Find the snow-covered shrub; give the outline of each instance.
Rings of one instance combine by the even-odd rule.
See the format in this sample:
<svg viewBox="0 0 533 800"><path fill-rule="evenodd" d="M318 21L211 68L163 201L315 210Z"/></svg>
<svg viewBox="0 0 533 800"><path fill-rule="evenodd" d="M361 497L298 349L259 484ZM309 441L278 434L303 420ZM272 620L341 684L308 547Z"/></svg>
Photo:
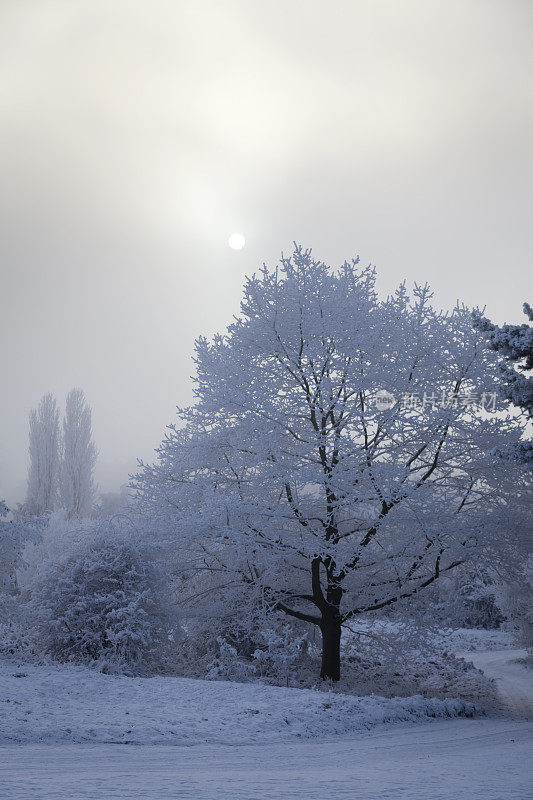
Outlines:
<svg viewBox="0 0 533 800"><path fill-rule="evenodd" d="M27 606L21 599L20 595L0 595L0 656L7 658L13 657L27 661L31 661L40 655L40 646L38 634L34 618Z"/></svg>
<svg viewBox="0 0 533 800"><path fill-rule="evenodd" d="M19 512L11 512L4 502L0 502L0 654L7 656L15 655L29 657L35 650L34 632L23 601L18 580L18 573L23 565L23 556L25 547L38 541L41 532L48 521L43 517L28 517Z"/></svg>
<svg viewBox="0 0 533 800"><path fill-rule="evenodd" d="M439 640L433 628L419 627L410 618L404 622L388 619L376 620L364 619L359 621L356 629L346 632L342 646L346 665L344 685L362 696L373 693L390 697L420 694L426 697L459 697L463 699L489 705L496 700L492 683L477 669L451 652L443 640Z"/></svg>
<svg viewBox="0 0 533 800"><path fill-rule="evenodd" d="M188 671L188 675L216 680L247 682L260 679L269 684L340 692L364 696L374 694L390 697L406 697L416 694L426 697L457 697L486 706L497 705L492 683L473 665L453 654L445 640L436 640L434 629L418 628L409 620L404 623L390 620L360 620L356 628L344 630L342 647L345 670L339 683L317 681L317 672L321 657L319 636L314 640L273 617L268 628L254 631L250 639L258 643L253 653L242 647L243 637L234 635L231 629L215 640L216 656L208 663L207 668ZM209 646L212 653L212 640Z"/></svg>
<svg viewBox="0 0 533 800"><path fill-rule="evenodd" d="M225 637L217 636L218 654L209 665L206 675L207 679L222 679L238 681L246 681L254 677L264 678L271 682L288 685L297 668L298 662L302 659L307 641L307 634L297 636L291 625L280 625L250 632L255 642L260 646L250 653L251 638L235 637L237 646L233 645ZM247 648L242 648L243 640L248 644ZM277 620L273 619L271 623L276 624Z"/></svg>
<svg viewBox="0 0 533 800"><path fill-rule="evenodd" d="M490 593L473 594L465 599L466 612L462 621L462 627L478 628L488 630L498 629L505 619L496 602L495 594Z"/></svg>
<svg viewBox="0 0 533 800"><path fill-rule="evenodd" d="M254 665L239 658L236 648L229 643L224 637L218 637L217 641L219 648L219 653L210 664L206 677L209 680L231 680L241 682L248 680L256 674L256 669Z"/></svg>
<svg viewBox="0 0 533 800"><path fill-rule="evenodd" d="M449 579L448 586L445 582L436 594L439 620L451 627L474 628L489 630L497 630L506 619L498 603L497 588L491 575L472 568L462 570L455 576ZM427 606L423 613L428 611Z"/></svg>
<svg viewBox="0 0 533 800"><path fill-rule="evenodd" d="M69 519L66 509L60 509L43 518L43 524L39 536L27 541L17 571L17 584L23 595L29 595L38 585L42 583L52 564L65 560L69 555L79 550L83 543L94 537L95 525L91 520Z"/></svg>
<svg viewBox="0 0 533 800"><path fill-rule="evenodd" d="M262 627L266 627L264 615L258 606L251 610L247 608L244 614L242 595L232 587L221 601L219 596L211 591L211 576L202 573L193 575L188 572L184 554L180 552L178 562L169 567L174 573L172 590L175 596L180 598L180 614L183 621L184 635L176 656L176 668L179 674L185 677L205 678L213 667L213 663L220 653L220 639L224 640L235 649L239 661L251 663L254 650L260 646L259 631ZM172 565L172 550L166 560Z"/></svg>
<svg viewBox="0 0 533 800"><path fill-rule="evenodd" d="M296 635L291 625L285 624L278 630L269 628L260 632L260 638L263 642L261 647L257 648L252 655L254 661L261 676L274 678L289 685L290 677L295 673L298 663L306 649L307 639L306 633L300 636Z"/></svg>
<svg viewBox="0 0 533 800"><path fill-rule="evenodd" d="M444 578L432 587L422 596L415 597L409 604L398 603L396 608L382 611L382 617L402 622L410 620L417 626L432 627L439 629L473 628L485 630L498 630L505 621L505 614L502 608L499 583L488 571L481 571L470 565L458 569L455 574Z"/></svg>
<svg viewBox="0 0 533 800"><path fill-rule="evenodd" d="M51 562L33 591L31 603L39 617L39 629L45 652L58 661L88 664L104 671L137 674L167 668L173 639L178 635L179 628L169 613L165 597L166 587L159 569L148 551L123 531L116 531L110 524L106 530L97 530L84 541L73 547L65 558Z"/></svg>
<svg viewBox="0 0 533 800"><path fill-rule="evenodd" d="M529 663L533 663L533 604L531 600L533 593L533 556L530 556L524 563L519 571L515 573L513 581L507 580L501 587L501 601L508 619L509 625L513 630L515 636L523 647L527 650Z"/></svg>
<svg viewBox="0 0 533 800"><path fill-rule="evenodd" d="M178 580L175 586L176 594L191 601L183 603L185 635L177 655L177 669L179 674L187 677L224 679L237 681L248 680L252 675L285 686L291 670L305 655L308 639L297 620L289 624L282 618L263 606L259 597L253 608L247 607L247 613L243 613L242 596L232 586L221 605L218 595L211 592L209 580L201 576Z"/></svg>
<svg viewBox="0 0 533 800"><path fill-rule="evenodd" d="M19 588L17 577L17 572L23 564L23 549L30 543L34 543L38 541L47 522L47 518L28 516L16 511L12 513L4 501L0 501L0 594L16 594Z"/></svg>

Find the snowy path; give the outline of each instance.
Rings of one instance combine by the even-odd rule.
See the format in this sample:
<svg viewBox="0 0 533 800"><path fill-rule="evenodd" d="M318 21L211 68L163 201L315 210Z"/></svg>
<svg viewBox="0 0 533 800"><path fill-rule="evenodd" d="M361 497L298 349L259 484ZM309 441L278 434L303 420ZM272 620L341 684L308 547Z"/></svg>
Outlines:
<svg viewBox="0 0 533 800"><path fill-rule="evenodd" d="M43 745L10 746L0 749L0 796L16 800L168 800L309 800L386 800L524 800L530 795L531 775L527 770L533 744L533 724L502 719L441 720L424 725L395 726L385 731L360 734L356 737L330 740L323 744L313 740L272 744L231 746L215 744L186 747L167 746Z"/></svg>
<svg viewBox="0 0 533 800"><path fill-rule="evenodd" d="M499 696L504 706L510 711L531 720L533 719L533 669L527 667L519 661L527 656L525 650L516 649L514 650L478 651L461 654L464 659L470 661L490 678L495 678Z"/></svg>

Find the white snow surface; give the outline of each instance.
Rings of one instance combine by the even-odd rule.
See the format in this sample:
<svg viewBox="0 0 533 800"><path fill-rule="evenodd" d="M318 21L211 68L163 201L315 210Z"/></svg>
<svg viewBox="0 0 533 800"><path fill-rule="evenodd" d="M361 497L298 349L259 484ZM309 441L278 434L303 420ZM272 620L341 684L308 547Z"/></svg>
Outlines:
<svg viewBox="0 0 533 800"><path fill-rule="evenodd" d="M325 800L523 800L531 796L531 772L528 768L533 740L533 724L502 719L478 719L437 720L429 725L396 725L345 738L265 743L237 746L215 743L186 747L157 746L143 747L59 744L54 746L38 745L0 747L0 796L16 800Z"/></svg>
<svg viewBox="0 0 533 800"><path fill-rule="evenodd" d="M250 684L220 683L171 678L132 679L100 675L84 668L21 666L12 661L0 662L0 695L2 714L0 749L0 796L16 800L305 800L388 800L523 800L531 796L533 723L501 716L428 720L427 712L458 710L453 701L426 701L419 698L388 700ZM517 660L517 650L493 651L467 654L497 682L503 703L514 713L518 696L532 698L532 673ZM150 743L150 747L126 746L125 741Z"/></svg>
<svg viewBox="0 0 533 800"><path fill-rule="evenodd" d="M258 683L217 682L174 677L133 678L105 675L84 667L19 665L12 661L1 661L0 666L0 743L38 743L79 742L150 745L163 744L185 745L216 742L234 745L353 734L386 723L426 721L430 718L445 718L474 715L474 705L456 699L427 699L420 696L389 699L377 696L360 697L332 692L276 687Z"/></svg>

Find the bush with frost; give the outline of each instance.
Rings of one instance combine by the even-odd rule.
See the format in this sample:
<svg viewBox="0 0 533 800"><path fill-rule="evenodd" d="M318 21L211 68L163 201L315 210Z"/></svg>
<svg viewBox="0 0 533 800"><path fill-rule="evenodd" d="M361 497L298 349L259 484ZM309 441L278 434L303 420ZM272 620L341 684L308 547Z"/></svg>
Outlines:
<svg viewBox="0 0 533 800"><path fill-rule="evenodd" d="M33 591L31 603L39 618L39 635L45 652L55 660L90 665L103 671L130 674L142 674L169 669L175 640L179 633L179 627L167 599L167 584L152 554L128 532L114 529L110 523L105 529L99 528L71 549L64 558L50 562Z"/></svg>
<svg viewBox="0 0 533 800"><path fill-rule="evenodd" d="M209 680L231 680L240 682L244 682L255 676L256 672L256 666L240 658L236 648L232 645L223 637L217 637L218 650L218 654L208 666L208 671L205 677Z"/></svg>

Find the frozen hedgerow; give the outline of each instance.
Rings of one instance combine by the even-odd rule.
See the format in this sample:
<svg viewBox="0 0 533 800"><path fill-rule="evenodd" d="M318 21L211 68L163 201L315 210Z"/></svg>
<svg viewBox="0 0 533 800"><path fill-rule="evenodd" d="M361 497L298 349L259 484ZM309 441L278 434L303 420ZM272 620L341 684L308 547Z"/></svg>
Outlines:
<svg viewBox="0 0 533 800"><path fill-rule="evenodd" d="M38 610L40 621L40 633L46 652L58 661L80 663L94 666L105 672L119 672L127 674L140 674L163 668L168 658L171 640L178 630L169 617L164 598L165 589L157 567L145 550L123 534L104 535L100 533L80 545L62 561L51 564L33 595L32 601Z"/></svg>

